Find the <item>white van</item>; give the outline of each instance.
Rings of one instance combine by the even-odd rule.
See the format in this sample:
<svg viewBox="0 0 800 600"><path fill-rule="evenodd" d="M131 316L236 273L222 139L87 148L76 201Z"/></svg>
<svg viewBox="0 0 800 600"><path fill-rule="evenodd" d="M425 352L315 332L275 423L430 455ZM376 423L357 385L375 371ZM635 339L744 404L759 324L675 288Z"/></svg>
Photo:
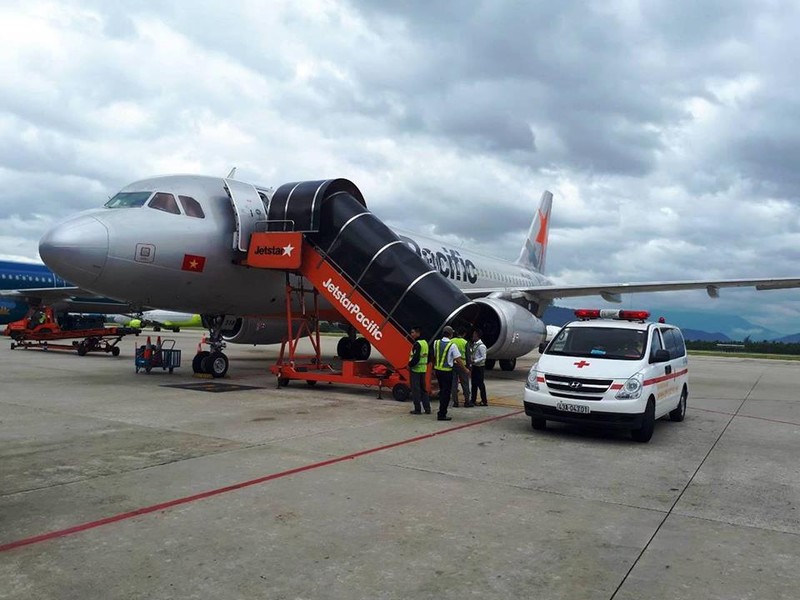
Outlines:
<svg viewBox="0 0 800 600"><path fill-rule="evenodd" d="M688 395L688 361L683 336L678 328L667 324L647 321L649 313L645 311L582 309L574 311L578 320L565 325L543 351L539 360L530 370L524 392L524 406L535 430L545 429L547 420L629 429L634 440L647 443L652 437L655 420L666 415L673 421L683 421L685 414Z"/></svg>

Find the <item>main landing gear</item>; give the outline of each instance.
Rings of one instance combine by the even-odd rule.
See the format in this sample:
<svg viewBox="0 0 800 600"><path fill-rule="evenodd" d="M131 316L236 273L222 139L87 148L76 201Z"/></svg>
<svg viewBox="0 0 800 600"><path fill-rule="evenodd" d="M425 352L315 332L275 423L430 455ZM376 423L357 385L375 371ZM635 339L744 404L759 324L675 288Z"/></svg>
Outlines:
<svg viewBox="0 0 800 600"><path fill-rule="evenodd" d="M202 350L197 353L193 359L192 364L193 372L209 374L214 378L221 378L225 376L228 370L229 365L229 361L227 357L222 351L227 345L222 338L222 332L225 315L202 315L202 322L204 326L209 329L209 335L207 340L210 350Z"/></svg>
<svg viewBox="0 0 800 600"><path fill-rule="evenodd" d="M350 327L347 336L340 339L337 345L337 355L344 360L367 360L370 356L372 347L368 340L363 337L356 337L356 332L355 328Z"/></svg>

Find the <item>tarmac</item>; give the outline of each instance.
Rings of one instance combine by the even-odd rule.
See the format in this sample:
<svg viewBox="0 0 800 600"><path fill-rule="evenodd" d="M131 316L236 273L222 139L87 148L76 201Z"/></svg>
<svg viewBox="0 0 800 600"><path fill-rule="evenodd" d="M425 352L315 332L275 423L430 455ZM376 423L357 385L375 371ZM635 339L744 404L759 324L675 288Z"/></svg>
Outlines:
<svg viewBox="0 0 800 600"><path fill-rule="evenodd" d="M524 381L535 354L520 360L515 372L488 372L489 407L451 409L452 422L409 414L410 403L396 403L387 389L379 401L376 389L294 383L280 389L267 370L278 349L229 346L230 376L222 382L193 378L190 363L201 333L165 334L183 349L183 365L173 372L134 373L133 348L144 339L125 338L120 357L0 348L0 599L242 598L299 599L501 598L584 599L800 599L800 411L798 362L691 356L689 406L685 422L659 421L650 444L633 443L626 434L553 425L535 432L520 408ZM325 347L331 355L336 338L325 338ZM172 387L199 383L200 389Z"/></svg>

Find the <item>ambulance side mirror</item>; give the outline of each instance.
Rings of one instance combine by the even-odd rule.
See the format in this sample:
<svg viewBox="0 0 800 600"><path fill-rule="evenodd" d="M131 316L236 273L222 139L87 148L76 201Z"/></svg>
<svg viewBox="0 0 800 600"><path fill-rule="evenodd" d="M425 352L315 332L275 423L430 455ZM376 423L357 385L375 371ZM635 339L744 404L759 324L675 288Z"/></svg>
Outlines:
<svg viewBox="0 0 800 600"><path fill-rule="evenodd" d="M654 353L652 363L659 363L668 362L670 359L670 354L668 350L660 349Z"/></svg>

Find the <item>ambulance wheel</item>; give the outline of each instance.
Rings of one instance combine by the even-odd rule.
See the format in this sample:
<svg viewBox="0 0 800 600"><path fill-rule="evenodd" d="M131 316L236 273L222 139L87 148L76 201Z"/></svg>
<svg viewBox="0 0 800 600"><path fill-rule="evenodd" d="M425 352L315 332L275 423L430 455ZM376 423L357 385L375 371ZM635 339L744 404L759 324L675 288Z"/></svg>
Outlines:
<svg viewBox="0 0 800 600"><path fill-rule="evenodd" d="M367 360L371 353L371 345L367 339L361 337L356 339L351 349L352 353L352 357L356 360Z"/></svg>
<svg viewBox="0 0 800 600"><path fill-rule="evenodd" d="M80 356L84 356L86 355L88 350L87 347L86 343L82 342L78 344L77 349L77 354Z"/></svg>
<svg viewBox="0 0 800 600"><path fill-rule="evenodd" d="M203 359L210 355L210 351L201 351L195 355L192 361L192 367L193 373L204 373L205 371L203 370L202 363Z"/></svg>
<svg viewBox="0 0 800 600"><path fill-rule="evenodd" d="M546 429L546 419L542 417L531 417L531 421L532 429L537 431Z"/></svg>
<svg viewBox="0 0 800 600"><path fill-rule="evenodd" d="M392 395L394 399L399 402L404 402L408 400L410 396L410 388L406 384L399 383L392 387Z"/></svg>
<svg viewBox="0 0 800 600"><path fill-rule="evenodd" d="M120 355L120 348L116 346L113 346L110 351L112 355L112 356L116 357Z"/></svg>
<svg viewBox="0 0 800 600"><path fill-rule="evenodd" d="M516 357L511 359L503 359L499 360L499 364L502 371L513 371L516 366Z"/></svg>
<svg viewBox="0 0 800 600"><path fill-rule="evenodd" d="M349 337L342 337L337 344L337 355L342 359L352 359L353 343Z"/></svg>
<svg viewBox="0 0 800 600"><path fill-rule="evenodd" d="M653 435L655 423L655 400L651 397L648 401L643 417L641 427L638 429L631 430L631 436L634 441L642 443L646 443L649 442Z"/></svg>
<svg viewBox="0 0 800 600"><path fill-rule="evenodd" d="M485 364L485 370L493 370L495 365L496 361L495 359L486 359Z"/></svg>
<svg viewBox="0 0 800 600"><path fill-rule="evenodd" d="M678 406L674 410L669 413L670 420L676 422L680 422L684 420L686 411L688 394L687 388L684 386L681 394Z"/></svg>
<svg viewBox="0 0 800 600"><path fill-rule="evenodd" d="M214 352L209 354L209 356L204 359L204 366L207 373L211 374L213 378L223 378L228 371L229 363L227 356L223 353L219 352Z"/></svg>

